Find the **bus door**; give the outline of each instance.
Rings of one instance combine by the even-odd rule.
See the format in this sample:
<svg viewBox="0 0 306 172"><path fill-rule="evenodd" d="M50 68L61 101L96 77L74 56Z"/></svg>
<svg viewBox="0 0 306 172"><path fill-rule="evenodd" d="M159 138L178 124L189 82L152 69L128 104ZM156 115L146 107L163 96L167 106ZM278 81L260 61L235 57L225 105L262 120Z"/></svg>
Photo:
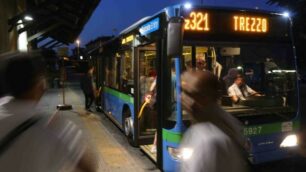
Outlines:
<svg viewBox="0 0 306 172"><path fill-rule="evenodd" d="M153 160L156 160L156 147L157 117L156 94L157 93L156 86L157 73L156 68L156 44L150 44L145 46L137 48L136 49L137 64L136 65L138 69L137 71L138 89L136 88L137 92L136 97L137 101L136 105L138 110L137 117L137 122L134 124L137 124L139 145Z"/></svg>

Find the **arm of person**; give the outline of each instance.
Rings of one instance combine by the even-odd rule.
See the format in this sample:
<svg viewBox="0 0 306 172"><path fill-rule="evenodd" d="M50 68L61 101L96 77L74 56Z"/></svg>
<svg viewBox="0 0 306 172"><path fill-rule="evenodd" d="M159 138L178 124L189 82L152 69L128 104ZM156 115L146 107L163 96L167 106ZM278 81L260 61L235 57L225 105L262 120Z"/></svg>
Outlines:
<svg viewBox="0 0 306 172"><path fill-rule="evenodd" d="M256 96L261 96L261 94L260 94L251 88L247 85L246 86L247 92L251 94L249 95Z"/></svg>
<svg viewBox="0 0 306 172"><path fill-rule="evenodd" d="M239 98L236 94L234 88L233 87L229 87L228 90L228 94L231 98L234 103L238 103L240 99Z"/></svg>
<svg viewBox="0 0 306 172"><path fill-rule="evenodd" d="M234 103L238 103L240 99L239 98L238 96L234 95L232 96L231 97L231 98Z"/></svg>

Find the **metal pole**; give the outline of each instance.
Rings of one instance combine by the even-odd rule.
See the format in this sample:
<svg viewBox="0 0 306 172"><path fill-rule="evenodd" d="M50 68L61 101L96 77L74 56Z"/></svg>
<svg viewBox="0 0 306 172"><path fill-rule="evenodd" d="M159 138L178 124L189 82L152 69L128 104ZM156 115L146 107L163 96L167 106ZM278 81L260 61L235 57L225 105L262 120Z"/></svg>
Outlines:
<svg viewBox="0 0 306 172"><path fill-rule="evenodd" d="M64 60L63 58L62 72L62 87L63 97L62 95L63 99L63 105L65 105L65 73L64 64Z"/></svg>
<svg viewBox="0 0 306 172"><path fill-rule="evenodd" d="M78 52L77 50L78 57L79 59L79 53L80 55L79 50L79 42L78 45L78 50L77 48Z"/></svg>
<svg viewBox="0 0 306 172"><path fill-rule="evenodd" d="M300 78L297 61L297 55L295 42L293 30L293 22L291 17L290 16L288 17L290 24L289 30L290 32L290 36L292 44L294 59L295 65L296 75L298 78L296 82L298 88L299 86L299 82ZM300 96L298 96L298 103L297 101L298 109L298 113L300 113ZM297 88L297 95L300 95L300 90L301 89Z"/></svg>
<svg viewBox="0 0 306 172"><path fill-rule="evenodd" d="M183 122L182 112L181 101L181 68L181 61L180 57L176 57L178 58L175 58L175 68L176 84L175 88L177 97L176 98L176 112L177 112L176 116L177 124L176 122L176 127L177 131L182 132L183 132L185 128Z"/></svg>
<svg viewBox="0 0 306 172"><path fill-rule="evenodd" d="M57 105L57 109L60 110L70 110L72 109L72 105L67 104L69 105L67 105L65 102L65 73L64 62L64 58L63 56L62 61L61 73L62 87L62 98L63 104L61 104Z"/></svg>

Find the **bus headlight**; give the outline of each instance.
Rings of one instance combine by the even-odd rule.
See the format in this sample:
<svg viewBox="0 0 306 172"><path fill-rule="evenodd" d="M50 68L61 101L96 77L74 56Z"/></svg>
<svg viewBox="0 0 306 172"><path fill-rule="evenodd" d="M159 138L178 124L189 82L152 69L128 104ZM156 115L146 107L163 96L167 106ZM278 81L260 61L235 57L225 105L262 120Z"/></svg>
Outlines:
<svg viewBox="0 0 306 172"><path fill-rule="evenodd" d="M186 160L190 159L193 153L193 149L191 148L182 148L180 149L176 148L168 147L168 151L172 158L176 160Z"/></svg>
<svg viewBox="0 0 306 172"><path fill-rule="evenodd" d="M191 158L193 154L193 149L191 148L182 148L182 150L180 152L180 158L183 160L187 160Z"/></svg>
<svg viewBox="0 0 306 172"><path fill-rule="evenodd" d="M285 147L283 148L288 147L293 147L297 146L298 142L297 135L293 134L294 135L289 135L284 139L280 145L280 147Z"/></svg>
<svg viewBox="0 0 306 172"><path fill-rule="evenodd" d="M168 147L167 148L168 152L173 159L178 160L180 159L179 150L178 148Z"/></svg>

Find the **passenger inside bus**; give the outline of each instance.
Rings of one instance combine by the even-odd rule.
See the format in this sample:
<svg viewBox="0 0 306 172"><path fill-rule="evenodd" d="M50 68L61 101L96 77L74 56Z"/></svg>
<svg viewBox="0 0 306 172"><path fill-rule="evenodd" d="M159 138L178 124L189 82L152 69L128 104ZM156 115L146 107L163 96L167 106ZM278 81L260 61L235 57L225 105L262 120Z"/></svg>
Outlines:
<svg viewBox="0 0 306 172"><path fill-rule="evenodd" d="M236 68L230 68L228 71L227 75L223 77L223 80L225 85L226 91L234 82L236 77L239 73L239 70Z"/></svg>
<svg viewBox="0 0 306 172"><path fill-rule="evenodd" d="M253 96L262 96L257 92L255 91L251 88L245 83L245 80L241 74L237 74L235 78L234 82L228 89L228 94L231 98L234 103L238 103L240 101L246 100L248 97Z"/></svg>
<svg viewBox="0 0 306 172"><path fill-rule="evenodd" d="M268 73L270 71L274 70L279 69L277 65L272 58L266 58L266 61L264 62L265 68L265 72Z"/></svg>
<svg viewBox="0 0 306 172"><path fill-rule="evenodd" d="M205 61L206 60L201 59L197 59L196 64L196 69L199 70L203 71L207 70L207 65Z"/></svg>
<svg viewBox="0 0 306 172"><path fill-rule="evenodd" d="M225 108L235 115L243 116L252 115L257 116L260 114L272 114L269 110L274 109L273 114L282 114L286 117L292 117L294 113L292 113L297 104L296 99L296 94L297 96L295 81L296 72L294 69L294 64L291 57L290 47L275 45L267 45L245 44L241 45L235 44L214 45L187 45L183 47L183 62L186 69L191 66L194 69L201 69L201 65L205 62L208 69L216 75L217 75L222 84L220 90L222 96L219 103ZM234 92L229 95L229 89L233 84L238 74L242 76L240 84L248 86L241 89L252 90L243 95L242 92L237 85L236 87L239 96ZM167 125L169 124L169 128L173 127L172 122L176 114L171 114L171 118L168 118ZM221 68L217 69L217 63L219 63Z"/></svg>

